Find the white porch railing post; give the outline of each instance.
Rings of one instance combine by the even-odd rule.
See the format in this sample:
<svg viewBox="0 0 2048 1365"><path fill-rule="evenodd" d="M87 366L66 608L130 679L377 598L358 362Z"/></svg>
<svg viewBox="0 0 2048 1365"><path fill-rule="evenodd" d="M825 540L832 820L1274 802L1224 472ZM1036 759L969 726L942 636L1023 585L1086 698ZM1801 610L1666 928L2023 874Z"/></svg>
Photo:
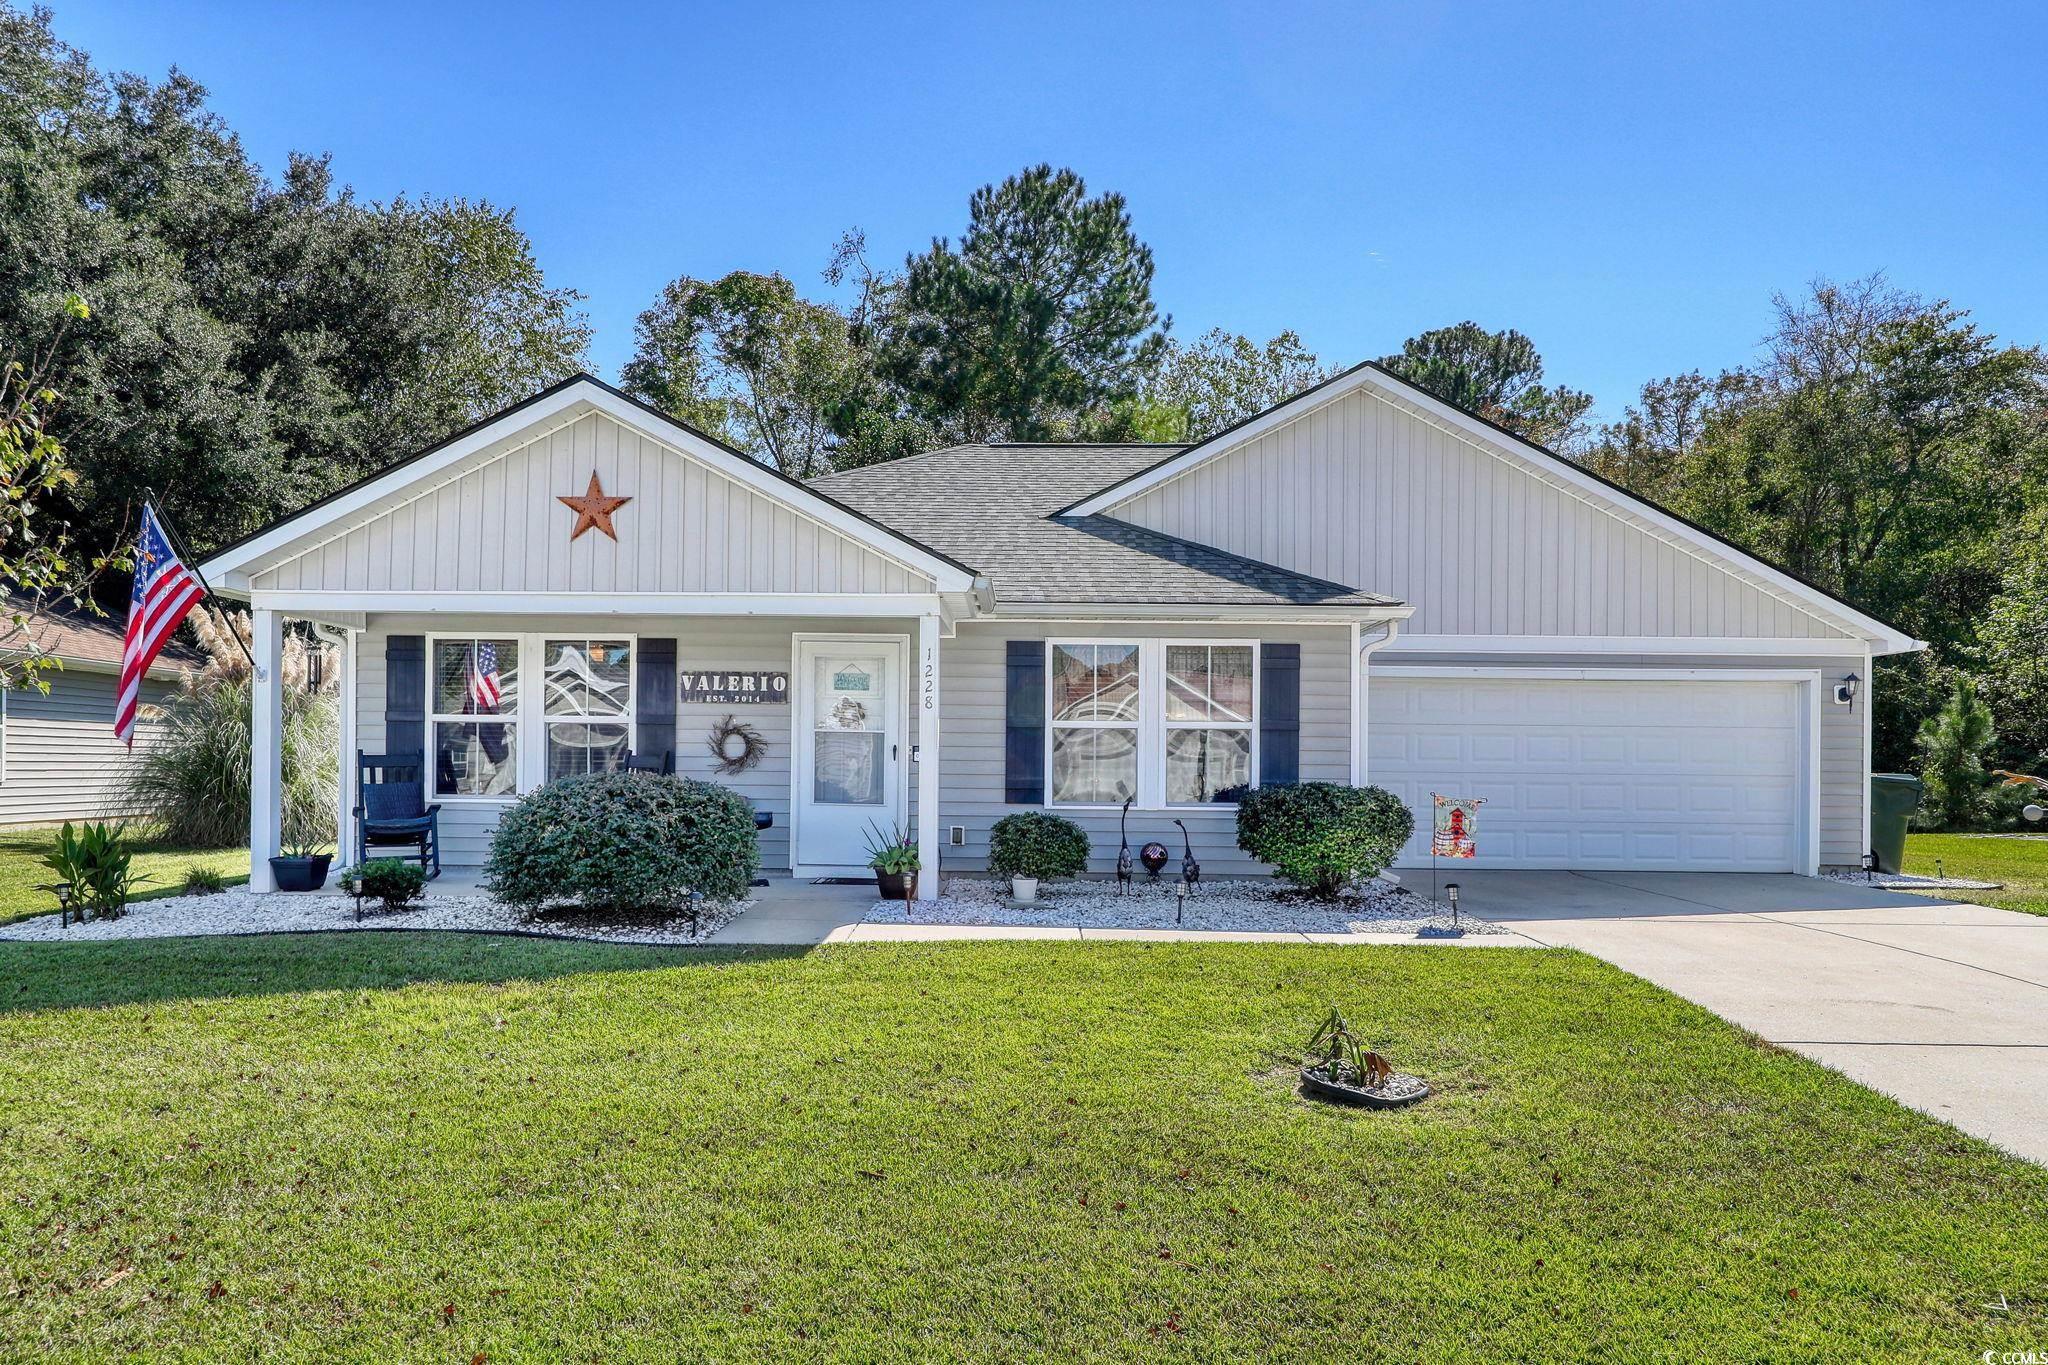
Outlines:
<svg viewBox="0 0 2048 1365"><path fill-rule="evenodd" d="M354 809L356 770L356 666L358 631L350 628L343 631L340 651L339 726L339 763L337 787L336 866L347 866L352 861L354 849Z"/></svg>
<svg viewBox="0 0 2048 1365"><path fill-rule="evenodd" d="M940 617L936 614L926 614L919 617L918 652L914 672L912 701L917 731L917 840L922 874L919 880L919 900L936 901L940 893L940 770Z"/></svg>
<svg viewBox="0 0 2048 1365"><path fill-rule="evenodd" d="M252 613L254 670L251 682L252 726L252 751L250 819L251 889L263 893L276 890L268 859L280 851L282 792L281 770L282 726L281 670L283 637L281 619L273 609L259 608Z"/></svg>

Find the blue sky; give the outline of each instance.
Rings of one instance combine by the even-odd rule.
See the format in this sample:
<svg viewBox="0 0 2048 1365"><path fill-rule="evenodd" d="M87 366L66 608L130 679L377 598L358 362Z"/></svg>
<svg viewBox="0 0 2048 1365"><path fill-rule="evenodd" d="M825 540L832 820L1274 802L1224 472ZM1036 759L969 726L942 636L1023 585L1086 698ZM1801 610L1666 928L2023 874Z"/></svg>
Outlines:
<svg viewBox="0 0 2048 1365"><path fill-rule="evenodd" d="M1883 269L1898 286L1953 299L2001 337L2048 342L2048 85L2037 63L2048 42L2048 7L1911 4L1512 4L830 5L222 4L55 0L59 33L104 65L161 77L174 63L202 81L257 161L274 171L290 150L331 151L338 176L366 196L458 194L515 206L551 281L583 290L597 333L592 359L607 378L631 352L633 320L672 276L777 269L813 292L833 241L857 224L881 263L961 229L971 190L1041 159L1075 167L1094 189L1121 190L1157 260L1156 298L1184 337L1216 325L1262 338L1290 326L1327 360L1347 363L1393 349L1412 332L1466 318L1531 334L1557 380L1590 390L1611 415L1650 377L1741 362L1769 324L1772 291Z"/></svg>

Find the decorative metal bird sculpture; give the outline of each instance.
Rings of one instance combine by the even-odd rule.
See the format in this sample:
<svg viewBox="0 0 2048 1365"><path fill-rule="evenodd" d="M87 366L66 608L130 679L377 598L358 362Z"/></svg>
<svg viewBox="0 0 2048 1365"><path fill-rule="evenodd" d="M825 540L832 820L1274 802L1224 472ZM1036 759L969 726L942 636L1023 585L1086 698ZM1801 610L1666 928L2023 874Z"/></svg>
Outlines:
<svg viewBox="0 0 2048 1365"><path fill-rule="evenodd" d="M1176 818L1173 823L1181 829L1184 841L1184 854L1182 864L1182 879L1191 887L1199 883L1200 873L1200 864L1192 853L1191 840L1184 823Z"/></svg>
<svg viewBox="0 0 2048 1365"><path fill-rule="evenodd" d="M1134 874L1133 856L1128 840L1127 820L1129 811L1135 796L1126 798L1120 817L1121 846L1116 865L1116 875L1119 895L1131 894Z"/></svg>

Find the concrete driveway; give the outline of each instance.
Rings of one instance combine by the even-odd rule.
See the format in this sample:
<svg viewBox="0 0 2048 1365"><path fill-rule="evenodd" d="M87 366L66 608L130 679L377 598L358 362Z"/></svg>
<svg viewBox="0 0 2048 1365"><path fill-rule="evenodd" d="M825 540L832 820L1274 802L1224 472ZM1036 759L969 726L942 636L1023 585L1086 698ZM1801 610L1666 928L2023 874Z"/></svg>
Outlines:
<svg viewBox="0 0 2048 1365"><path fill-rule="evenodd" d="M1730 874L1512 872L1457 873L1464 908L1549 944L1582 949L1718 1013L1732 1022L2020 1155L2048 1163L2048 918L1803 877Z"/></svg>

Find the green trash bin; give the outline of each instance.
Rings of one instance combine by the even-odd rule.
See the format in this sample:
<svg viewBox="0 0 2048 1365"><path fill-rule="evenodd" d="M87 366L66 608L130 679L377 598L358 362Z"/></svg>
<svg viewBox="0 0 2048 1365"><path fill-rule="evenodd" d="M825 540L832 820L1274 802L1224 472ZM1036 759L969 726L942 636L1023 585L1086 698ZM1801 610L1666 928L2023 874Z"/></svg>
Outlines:
<svg viewBox="0 0 2048 1365"><path fill-rule="evenodd" d="M1909 821L1921 801L1924 787L1920 779L1909 774L1874 773L1871 778L1871 839L1879 870L1893 874L1901 872Z"/></svg>

